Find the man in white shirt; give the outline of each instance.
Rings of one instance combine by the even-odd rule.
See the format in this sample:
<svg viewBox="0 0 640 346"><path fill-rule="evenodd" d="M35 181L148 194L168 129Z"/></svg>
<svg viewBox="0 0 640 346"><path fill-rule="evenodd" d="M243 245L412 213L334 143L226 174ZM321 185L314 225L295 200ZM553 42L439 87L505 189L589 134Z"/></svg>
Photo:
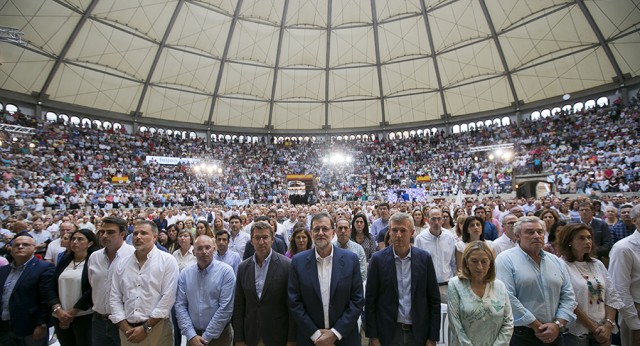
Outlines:
<svg viewBox="0 0 640 346"><path fill-rule="evenodd" d="M446 303L448 299L448 280L455 275L456 271L455 244L455 239L452 233L448 232L443 232L442 225L443 224L442 211L437 208L431 208L427 214L428 218L429 227L428 231L423 231L415 238L415 246L428 252L432 257L442 303Z"/></svg>
<svg viewBox="0 0 640 346"><path fill-rule="evenodd" d="M173 328L170 318L170 311L176 299L177 284L179 271L177 262L173 256L156 248L158 233L157 225L153 221L145 220L135 224L133 234L134 253L118 263L114 271L110 297L111 321L119 326L121 345L152 346L171 346L173 342Z"/></svg>
<svg viewBox="0 0 640 346"><path fill-rule="evenodd" d="M636 227L636 231L623 239L615 243L610 253L610 258L609 273L611 273L611 279L621 298L624 304L623 308L619 310L620 316L620 327L622 346L640 345L640 270L637 269L640 267L640 205L637 205L631 209L631 217Z"/></svg>
<svg viewBox="0 0 640 346"><path fill-rule="evenodd" d="M500 253L511 248L515 247L516 243L516 237L513 230L515 224L518 220L518 217L512 214L506 214L502 219L502 224L503 232L501 236L493 242L493 249L496 256Z"/></svg>
<svg viewBox="0 0 640 346"><path fill-rule="evenodd" d="M51 240L51 233L44 229L44 221L39 217L37 217L32 220L32 224L33 230L28 233L35 239L36 245L36 254L44 255L46 251L48 244Z"/></svg>
<svg viewBox="0 0 640 346"><path fill-rule="evenodd" d="M88 215L84 215L82 219L82 222L78 224L78 228L81 229L89 229L95 233L96 232L96 228L94 224L90 222L90 218Z"/></svg>
<svg viewBox="0 0 640 346"><path fill-rule="evenodd" d="M288 248L290 245L290 239L294 225L298 222L297 218L298 216L298 212L296 207L293 207L289 208L289 218L285 220L282 224L284 227L286 231L285 241Z"/></svg>
<svg viewBox="0 0 640 346"><path fill-rule="evenodd" d="M127 221L118 217L110 216L104 218L100 229L101 233L99 240L104 249L99 251L95 251L90 257L88 263L88 278L92 288L92 295L94 315L92 323L92 344L105 346L107 345L118 346L121 344L118 326L110 321L109 317L111 310L109 301L112 283L113 270L119 262L130 255L135 251L134 247L124 242L127 232ZM61 231L68 222L60 225Z"/></svg>
<svg viewBox="0 0 640 346"><path fill-rule="evenodd" d="M46 253L44 257L45 261L52 263L57 266L58 255L63 252L67 249L61 246L61 238L67 233L71 233L77 230L76 226L70 222L63 222L59 227L59 237L51 242L47 248Z"/></svg>

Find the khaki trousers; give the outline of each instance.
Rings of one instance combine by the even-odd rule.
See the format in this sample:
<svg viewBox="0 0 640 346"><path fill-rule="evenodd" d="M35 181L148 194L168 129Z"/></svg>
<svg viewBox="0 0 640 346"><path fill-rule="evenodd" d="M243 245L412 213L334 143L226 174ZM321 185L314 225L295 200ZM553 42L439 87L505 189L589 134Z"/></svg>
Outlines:
<svg viewBox="0 0 640 346"><path fill-rule="evenodd" d="M174 339L173 338L173 327L170 319L168 318L156 324L150 333L146 337L142 342L138 343L132 343L128 342L125 334L120 329L119 333L120 333L121 346L173 346Z"/></svg>
<svg viewBox="0 0 640 346"><path fill-rule="evenodd" d="M639 346L634 344L632 331L629 327L625 322L623 318L620 318L620 323L619 321L620 329L620 335L622 346ZM635 307L637 312L640 312L640 303L635 303ZM640 316L640 313L638 313L638 316Z"/></svg>

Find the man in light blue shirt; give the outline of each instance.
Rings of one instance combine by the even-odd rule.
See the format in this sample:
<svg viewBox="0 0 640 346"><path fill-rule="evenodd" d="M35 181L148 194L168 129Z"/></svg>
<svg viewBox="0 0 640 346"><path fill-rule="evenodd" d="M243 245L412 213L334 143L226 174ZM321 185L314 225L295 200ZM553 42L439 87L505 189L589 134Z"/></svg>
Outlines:
<svg viewBox="0 0 640 346"><path fill-rule="evenodd" d="M351 225L349 220L343 218L337 220L336 224L337 236L333 243L335 245L341 248L349 250L357 255L359 261L360 267L360 271L363 283L366 281L367 271L367 264L366 255L362 246L354 241L350 239L351 235Z"/></svg>
<svg viewBox="0 0 640 346"><path fill-rule="evenodd" d="M566 324L576 319L574 312L576 302L571 283L563 262L557 257L542 250L544 243L544 222L536 217L521 217L513 228L519 246L500 253L496 260L496 266L497 278L505 284L508 292L513 312L514 324L514 332L510 345L561 345L560 335L565 329Z"/></svg>
<svg viewBox="0 0 640 346"><path fill-rule="evenodd" d="M236 253L232 251L228 251L229 242L230 236L229 232L225 230L220 230L215 233L216 240L215 238L217 249L214 254L214 259L225 263L229 265L233 268L235 274L237 275L238 265L240 264L241 260L240 256Z"/></svg>
<svg viewBox="0 0 640 346"><path fill-rule="evenodd" d="M233 269L225 263L213 259L215 248L214 241L209 237L204 235L197 238L194 245L194 251L197 263L186 268L180 273L175 308L179 326L182 333L191 345L203 346L207 345L226 346L231 345L233 340L233 331L230 323L233 313L233 306L235 290L235 275Z"/></svg>
<svg viewBox="0 0 640 346"><path fill-rule="evenodd" d="M389 226L390 210L389 204L387 202L383 202L376 205L376 210L379 214L379 218L374 221L371 225L369 231L373 239L375 239L378 243L378 249L381 249L385 247L384 240L385 235Z"/></svg>

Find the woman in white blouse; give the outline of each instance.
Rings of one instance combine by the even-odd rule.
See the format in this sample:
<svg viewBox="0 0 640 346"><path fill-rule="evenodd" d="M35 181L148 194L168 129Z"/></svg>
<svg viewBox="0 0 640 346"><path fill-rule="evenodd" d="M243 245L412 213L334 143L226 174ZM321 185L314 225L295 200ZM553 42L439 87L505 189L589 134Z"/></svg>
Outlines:
<svg viewBox="0 0 640 346"><path fill-rule="evenodd" d="M484 221L480 218L476 216L470 216L465 219L462 228L462 236L460 240L455 243L456 249L456 260L458 271L465 269L461 265L462 255L466 247L470 242L477 241L481 241L488 245L490 249L493 249L493 242L490 240L485 240L484 235Z"/></svg>
<svg viewBox="0 0 640 346"><path fill-rule="evenodd" d="M453 345L478 346L494 346L509 345L513 330L513 318L510 303L505 285L501 281L496 280L495 257L493 252L484 241L473 241L467 245L462 255L461 266L457 277L450 279L448 285L448 315L450 328L454 338Z"/></svg>
<svg viewBox="0 0 640 346"><path fill-rule="evenodd" d="M52 285L53 294L55 298L48 303L52 306L55 330L59 341L62 346L91 345L91 330L93 313L92 307L92 292L88 277L87 260L92 253L99 249L98 242L94 233L88 229L82 229L72 233L70 237L69 249L61 259L56 268Z"/></svg>
<svg viewBox="0 0 640 346"><path fill-rule="evenodd" d="M177 236L179 248L173 252L173 255L177 260L180 271L192 264L196 263L196 258L193 253L193 249L192 245L194 241L193 240L193 236L188 229L184 229L179 232Z"/></svg>
<svg viewBox="0 0 640 346"><path fill-rule="evenodd" d="M610 279L608 272L603 263L593 257L595 248L593 244L591 227L583 224L569 224L559 230L556 248L566 264L574 291L577 304L575 311L577 317L577 321L567 324L568 333L564 335L564 346L611 345L611 332L616 332L615 322L616 310L623 306L622 302Z"/></svg>

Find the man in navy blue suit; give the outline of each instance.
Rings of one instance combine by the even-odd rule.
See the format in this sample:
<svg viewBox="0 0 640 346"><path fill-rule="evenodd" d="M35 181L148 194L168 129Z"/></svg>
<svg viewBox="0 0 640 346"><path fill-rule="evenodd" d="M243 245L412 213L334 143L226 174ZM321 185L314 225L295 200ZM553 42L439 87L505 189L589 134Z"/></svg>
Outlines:
<svg viewBox="0 0 640 346"><path fill-rule="evenodd" d="M391 246L375 253L371 258L368 271L365 306L365 332L372 346L387 345L425 345L434 346L439 339L440 319L440 297L438 283L431 257L428 252L411 246L410 240L414 232L414 223L411 215L404 213L395 213L390 217L389 228Z"/></svg>
<svg viewBox="0 0 640 346"><path fill-rule="evenodd" d="M11 247L11 256L15 259L11 264L0 268L1 306L0 339L0 345L7 346L48 345L48 323L51 318L51 309L45 302L51 299L51 284L54 274L54 268L53 264L35 258L36 244L34 239L27 233L21 233L12 240Z"/></svg>
<svg viewBox="0 0 640 346"><path fill-rule="evenodd" d="M327 346L332 345L361 345L361 339L358 328L357 321L362 311L363 301L363 287L358 258L354 253L333 246L334 228L333 219L326 213L320 213L313 216L310 228L315 247L295 255L291 264L288 286L288 299L292 318L297 322L296 341L298 346L307 345Z"/></svg>

